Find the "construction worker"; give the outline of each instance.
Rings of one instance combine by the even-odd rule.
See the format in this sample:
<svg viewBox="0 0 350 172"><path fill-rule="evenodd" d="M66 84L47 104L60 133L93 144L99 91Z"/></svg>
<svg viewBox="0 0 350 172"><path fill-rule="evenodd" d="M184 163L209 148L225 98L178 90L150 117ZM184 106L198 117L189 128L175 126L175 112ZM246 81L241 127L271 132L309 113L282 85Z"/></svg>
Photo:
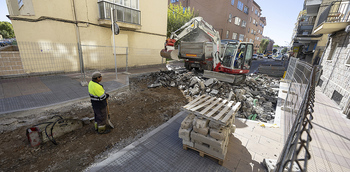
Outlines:
<svg viewBox="0 0 350 172"><path fill-rule="evenodd" d="M105 134L110 132L110 128L106 128L107 112L107 102L106 100L109 96L109 94L105 93L105 91L103 87L100 83L102 79L102 76L100 72L94 72L92 75L92 81L89 82L88 89L91 100L92 106L94 111L95 123L95 130L100 134Z"/></svg>
<svg viewBox="0 0 350 172"><path fill-rule="evenodd" d="M244 55L244 54L243 50L239 49L238 49L237 53L238 52L235 58L234 64L234 68L240 68L241 60L243 59Z"/></svg>

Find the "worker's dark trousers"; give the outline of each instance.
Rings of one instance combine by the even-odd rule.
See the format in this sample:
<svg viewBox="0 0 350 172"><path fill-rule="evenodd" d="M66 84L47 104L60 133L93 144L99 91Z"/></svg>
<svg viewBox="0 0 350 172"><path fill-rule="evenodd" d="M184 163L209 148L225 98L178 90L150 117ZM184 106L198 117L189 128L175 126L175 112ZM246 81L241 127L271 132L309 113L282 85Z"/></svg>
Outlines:
<svg viewBox="0 0 350 172"><path fill-rule="evenodd" d="M106 125L107 113L107 107L106 109L107 105L106 100L102 101L90 101L92 102L92 106L94 111L95 122L97 122L97 125L100 126Z"/></svg>

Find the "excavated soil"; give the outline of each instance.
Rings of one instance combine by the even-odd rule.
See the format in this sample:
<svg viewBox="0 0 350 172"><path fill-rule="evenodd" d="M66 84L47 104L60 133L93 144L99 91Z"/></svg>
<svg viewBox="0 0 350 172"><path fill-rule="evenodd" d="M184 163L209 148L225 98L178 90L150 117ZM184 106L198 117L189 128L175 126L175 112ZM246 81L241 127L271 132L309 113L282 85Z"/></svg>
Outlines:
<svg viewBox="0 0 350 172"><path fill-rule="evenodd" d="M46 121L57 114L63 118L81 119L84 117L93 117L93 111L89 101L83 101L52 110L47 110L43 112L7 120L12 120L13 122L2 126L0 133L0 154L1 158L0 163L0 171L82 171L94 162L102 160L107 157L109 153L117 151L121 149L168 120L180 111L180 107L189 102L177 88L157 87L159 88L147 88L148 85L154 82L150 77L139 77L130 80L130 91L112 94L109 100L111 120L115 127L110 134L99 135L95 131L92 123L59 138L55 138L58 144L56 145L51 142L45 143L33 148L27 139L26 134L26 129L34 125Z"/></svg>

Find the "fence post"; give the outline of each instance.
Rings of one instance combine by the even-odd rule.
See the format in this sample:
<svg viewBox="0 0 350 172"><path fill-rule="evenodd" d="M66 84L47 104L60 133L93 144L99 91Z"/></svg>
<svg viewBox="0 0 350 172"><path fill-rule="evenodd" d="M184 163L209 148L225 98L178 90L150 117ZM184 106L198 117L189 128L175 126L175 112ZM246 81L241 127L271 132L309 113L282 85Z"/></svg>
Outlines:
<svg viewBox="0 0 350 172"><path fill-rule="evenodd" d="M128 47L126 47L126 73L128 73Z"/></svg>

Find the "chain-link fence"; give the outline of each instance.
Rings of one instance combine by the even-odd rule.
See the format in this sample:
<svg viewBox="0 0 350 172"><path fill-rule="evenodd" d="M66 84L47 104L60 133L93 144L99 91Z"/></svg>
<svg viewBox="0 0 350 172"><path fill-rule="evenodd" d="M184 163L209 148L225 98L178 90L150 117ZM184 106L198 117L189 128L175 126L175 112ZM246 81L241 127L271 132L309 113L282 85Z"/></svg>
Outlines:
<svg viewBox="0 0 350 172"><path fill-rule="evenodd" d="M83 73L96 70L103 71L114 71L116 67L126 70L131 63L131 67L147 65L153 65L162 63L162 60L159 54L160 49L154 49L126 47L116 47L116 56L114 56L113 46L87 45L81 45L81 50L79 49L78 44L72 43L62 43L40 42L18 42L18 51L4 51L0 52L0 62L2 65L0 69L0 77L22 75L27 76L68 73L75 73L73 72ZM81 52L82 58L78 57Z"/></svg>
<svg viewBox="0 0 350 172"><path fill-rule="evenodd" d="M128 72L128 68L138 68L144 66L157 66L161 65L163 61L159 54L160 49L125 47L115 47L115 54L113 46L89 45L84 44L80 46L75 43L30 42L18 42L18 47L9 47L5 50L0 50L0 114L36 107L40 107L72 100L88 96L87 87L84 87L91 78L91 74L96 71L100 71L104 76L103 83L107 91L113 91L122 85L127 83L122 80L117 80L117 73Z"/></svg>
<svg viewBox="0 0 350 172"><path fill-rule="evenodd" d="M289 88L286 99L283 106L285 121L285 133L287 133L284 139L285 145L277 163L276 171L284 171L285 168L288 171L292 171L294 166L296 166L303 171L307 171L307 161L311 157L308 151L309 142L311 141L310 131L312 127L311 122L312 119L313 105L315 93L315 81L316 77L319 73L318 67L314 67L307 63L298 59L291 57L286 76L286 80L289 84Z"/></svg>

